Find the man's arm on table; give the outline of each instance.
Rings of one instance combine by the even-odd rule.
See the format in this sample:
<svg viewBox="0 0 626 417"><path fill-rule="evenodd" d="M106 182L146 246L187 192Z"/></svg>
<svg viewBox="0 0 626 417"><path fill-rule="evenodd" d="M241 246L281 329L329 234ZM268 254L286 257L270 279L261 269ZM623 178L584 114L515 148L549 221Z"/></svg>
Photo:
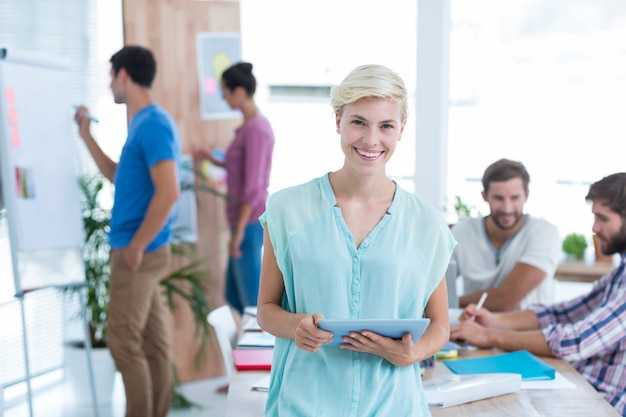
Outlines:
<svg viewBox="0 0 626 417"><path fill-rule="evenodd" d="M464 312L460 323L451 327L451 340L460 341L465 341L475 346L483 348L493 347L509 351L525 349L532 353L543 356L554 356L539 326L538 318L532 311L526 310L518 312L504 313L491 313L486 309L476 310L474 305L470 305ZM475 316L475 320L469 320L471 316Z"/></svg>
<svg viewBox="0 0 626 417"><path fill-rule="evenodd" d="M477 303L484 291L488 292L488 296L485 302L484 307L492 311L512 311L516 309L524 298L546 278L545 272L541 269L525 263L518 262L500 287L494 287L463 295L459 299L459 303L460 307L465 307L472 303Z"/></svg>

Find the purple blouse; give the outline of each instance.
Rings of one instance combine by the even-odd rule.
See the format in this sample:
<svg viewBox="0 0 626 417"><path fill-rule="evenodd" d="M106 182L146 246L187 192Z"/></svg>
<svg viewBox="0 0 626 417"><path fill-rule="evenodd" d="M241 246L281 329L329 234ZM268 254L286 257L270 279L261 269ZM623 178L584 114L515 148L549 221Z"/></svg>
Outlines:
<svg viewBox="0 0 626 417"><path fill-rule="evenodd" d="M225 157L227 180L227 216L230 227L235 227L241 204L245 202L251 204L252 212L249 223L257 222L259 217L265 210L265 205L268 195L268 189L274 143L274 135L269 121L263 115L258 115L243 125L236 129L234 139L228 148Z"/></svg>

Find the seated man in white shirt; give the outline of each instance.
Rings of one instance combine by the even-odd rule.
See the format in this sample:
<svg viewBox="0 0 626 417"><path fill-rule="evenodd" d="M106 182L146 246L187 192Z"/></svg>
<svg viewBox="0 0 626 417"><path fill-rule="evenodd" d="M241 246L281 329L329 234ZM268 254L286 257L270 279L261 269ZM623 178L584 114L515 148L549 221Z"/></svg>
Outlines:
<svg viewBox="0 0 626 417"><path fill-rule="evenodd" d="M463 279L464 294L459 297L460 308L477 302L484 291L489 293L484 306L491 311L510 311L523 309L534 303L552 304L553 298L553 279L561 253L561 241L557 228L548 221L522 213L529 194L529 174L522 163L505 159L501 159L490 165L483 174L483 199L489 204L490 212L489 216L462 220L451 229L458 243L452 256Z"/></svg>

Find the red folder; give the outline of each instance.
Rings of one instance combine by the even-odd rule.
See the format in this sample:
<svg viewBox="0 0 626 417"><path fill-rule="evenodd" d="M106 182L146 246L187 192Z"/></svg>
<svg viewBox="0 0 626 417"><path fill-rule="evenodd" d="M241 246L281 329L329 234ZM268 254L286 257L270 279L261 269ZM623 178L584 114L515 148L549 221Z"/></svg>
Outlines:
<svg viewBox="0 0 626 417"><path fill-rule="evenodd" d="M232 353L233 355L235 366L237 370L267 370L271 369L271 365L273 354L273 349L235 349Z"/></svg>

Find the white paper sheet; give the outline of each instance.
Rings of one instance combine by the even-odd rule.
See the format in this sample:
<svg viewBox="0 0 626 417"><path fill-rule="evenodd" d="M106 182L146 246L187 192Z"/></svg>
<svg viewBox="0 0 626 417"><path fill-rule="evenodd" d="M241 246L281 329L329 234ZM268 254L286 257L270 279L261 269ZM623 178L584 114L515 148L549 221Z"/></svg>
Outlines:
<svg viewBox="0 0 626 417"><path fill-rule="evenodd" d="M254 347L274 347L275 341L275 337L267 332L262 332L255 331L251 332L245 332L241 339L239 340L238 345L239 348Z"/></svg>
<svg viewBox="0 0 626 417"><path fill-rule="evenodd" d="M268 391L269 389L270 380L270 376L268 373L268 375L259 380L253 384L251 386L252 389L260 391Z"/></svg>

